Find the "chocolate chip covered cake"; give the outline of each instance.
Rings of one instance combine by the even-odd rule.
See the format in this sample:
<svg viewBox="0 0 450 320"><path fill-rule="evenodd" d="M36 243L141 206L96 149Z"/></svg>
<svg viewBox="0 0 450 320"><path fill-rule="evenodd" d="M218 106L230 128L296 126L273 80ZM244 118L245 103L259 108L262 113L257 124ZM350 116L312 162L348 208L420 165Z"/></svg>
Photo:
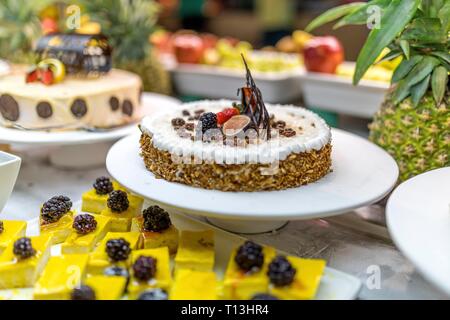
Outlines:
<svg viewBox="0 0 450 320"><path fill-rule="evenodd" d="M14 126L29 129L63 129L67 128L74 129L86 126L104 128L118 126L137 121L141 118L140 95L141 81L138 76L128 72L119 70L113 70L106 74L94 79L74 77L67 77L61 82L48 85L39 82L27 83L25 79L25 74L21 72L0 78L0 124L7 126Z"/></svg>
<svg viewBox="0 0 450 320"><path fill-rule="evenodd" d="M301 186L316 181L327 174L331 167L331 132L324 120L312 112L300 107L275 105L266 105L247 68L247 86L241 89L242 97L241 104L225 100L215 101L203 101L186 104L180 109L145 118L141 123L141 153L146 167L158 177L171 181L207 189L216 189L224 191L245 191L278 190Z"/></svg>

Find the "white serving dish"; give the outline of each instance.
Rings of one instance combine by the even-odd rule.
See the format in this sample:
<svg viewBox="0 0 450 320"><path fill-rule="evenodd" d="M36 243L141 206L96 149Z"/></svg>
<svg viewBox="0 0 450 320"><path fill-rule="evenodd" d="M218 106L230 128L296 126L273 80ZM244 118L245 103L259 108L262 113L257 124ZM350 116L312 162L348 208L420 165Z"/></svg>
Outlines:
<svg viewBox="0 0 450 320"><path fill-rule="evenodd" d="M186 95L199 96L203 98L220 99L224 98L229 99L237 99L237 89L245 86L245 69L238 70L214 66L195 64L176 64L176 63L167 68L171 74L176 91L181 95ZM303 68L299 67L288 71L270 72L262 72L252 71L253 77L262 94L265 101L271 103L287 103L295 101L300 98L302 93L299 87L300 75L305 72ZM287 59L299 59L298 55L281 54ZM270 52L263 52L257 54L274 54Z"/></svg>
<svg viewBox="0 0 450 320"><path fill-rule="evenodd" d="M387 152L365 139L338 129L332 129L332 163L333 171L318 181L301 187L278 191L254 192L226 192L197 188L156 178L151 172L146 169L140 156L139 135L130 136L116 143L109 152L106 163L109 173L120 183L133 192L179 211L208 217L211 222L226 229L241 233L255 233L273 230L282 227L288 220L309 219L337 215L378 201L391 191L397 181L398 169L396 162Z"/></svg>
<svg viewBox="0 0 450 320"><path fill-rule="evenodd" d="M450 167L430 171L412 178L406 181L397 187L389 199L386 210L388 228L394 242L402 252L417 268L426 278L450 297Z"/></svg>
<svg viewBox="0 0 450 320"><path fill-rule="evenodd" d="M227 264L233 248L243 243L246 239L211 226L183 215L171 213L171 218L174 225L180 230L202 230L213 229L215 232L215 242L216 256L215 271L219 278L223 277ZM361 286L361 282L358 278L340 271L327 267L323 276L316 298L318 300L351 300L356 298ZM28 300L32 298L32 289L16 289L14 290L0 290L0 299L23 299ZM28 224L27 235L35 235L39 234L38 219L33 219ZM52 246L52 255L60 255L60 245ZM79 207L80 203L76 205Z"/></svg>
<svg viewBox="0 0 450 320"><path fill-rule="evenodd" d="M0 212L1 212L10 196L15 184L19 171L21 163L21 158L11 154L4 152L0 151Z"/></svg>
<svg viewBox="0 0 450 320"><path fill-rule="evenodd" d="M362 80L358 86L353 86L351 78L330 74L308 72L300 74L300 84L306 106L348 115L371 119L382 103L389 87L389 84L380 81Z"/></svg>

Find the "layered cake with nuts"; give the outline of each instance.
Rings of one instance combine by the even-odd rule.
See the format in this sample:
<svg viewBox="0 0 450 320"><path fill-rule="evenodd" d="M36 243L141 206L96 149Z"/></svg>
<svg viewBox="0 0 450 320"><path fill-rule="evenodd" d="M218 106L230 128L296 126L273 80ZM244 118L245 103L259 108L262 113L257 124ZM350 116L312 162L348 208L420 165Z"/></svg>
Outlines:
<svg viewBox="0 0 450 320"><path fill-rule="evenodd" d="M107 128L119 126L138 121L142 118L140 102L142 83L139 76L126 71L111 69L110 54L111 49L108 44L106 38L83 35L74 35L54 34L39 41L41 50L39 61L36 65L27 68L17 67L9 74L0 78L0 125L21 129L64 130Z"/></svg>
<svg viewBox="0 0 450 320"><path fill-rule="evenodd" d="M147 169L154 173L156 177L201 188L228 191L278 190L300 186L320 179L331 170L331 132L325 121L315 114L303 108L291 106L266 105L247 68L247 86L240 89L242 96L240 103L223 100L219 101L203 101L186 104L180 109L145 118L141 123L141 154Z"/></svg>

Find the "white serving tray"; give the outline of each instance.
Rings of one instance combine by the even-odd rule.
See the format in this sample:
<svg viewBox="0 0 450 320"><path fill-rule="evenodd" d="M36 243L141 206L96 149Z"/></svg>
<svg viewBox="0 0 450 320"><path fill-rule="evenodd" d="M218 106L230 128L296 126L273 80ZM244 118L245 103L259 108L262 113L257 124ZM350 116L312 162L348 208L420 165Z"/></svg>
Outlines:
<svg viewBox="0 0 450 320"><path fill-rule="evenodd" d="M362 80L358 86L353 86L351 78L330 74L308 72L300 74L300 84L306 106L349 115L354 116L371 119L382 103L389 87L389 84L380 81Z"/></svg>
<svg viewBox="0 0 450 320"><path fill-rule="evenodd" d="M238 70L215 66L196 64L173 64L167 67L172 76L173 83L178 94L198 96L204 98L219 99L217 98L237 99L237 89L243 87L245 83L245 69ZM295 101L301 97L301 90L299 86L300 79L300 75L304 73L304 69L300 67L288 71L270 72L263 72L251 71L257 85L261 91L266 102L273 103L287 103ZM287 59L298 59L297 55L284 54ZM270 53L257 53L260 54L272 54Z"/></svg>
<svg viewBox="0 0 450 320"><path fill-rule="evenodd" d="M215 271L219 279L223 277L227 264L233 248L243 243L246 239L237 235L222 230L215 227L182 214L175 214L171 213L171 218L174 225L180 230L204 230L211 229L215 231L215 242L216 256ZM319 289L316 298L318 300L351 300L356 298L361 286L361 282L358 278L340 271L327 267L321 281ZM32 288L22 289L0 290L0 300L8 299L23 300L28 300L32 299ZM39 235L38 219L36 218L28 222L27 235ZM60 255L60 245L56 245L52 247L52 255ZM81 203L74 205L79 208Z"/></svg>

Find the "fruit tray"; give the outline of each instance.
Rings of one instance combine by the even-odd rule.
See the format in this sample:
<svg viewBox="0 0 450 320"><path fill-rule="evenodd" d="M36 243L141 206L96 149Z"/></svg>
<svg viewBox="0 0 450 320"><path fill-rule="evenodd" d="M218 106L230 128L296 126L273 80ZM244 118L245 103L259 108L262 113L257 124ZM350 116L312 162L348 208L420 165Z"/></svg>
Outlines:
<svg viewBox="0 0 450 320"><path fill-rule="evenodd" d="M336 75L310 72L300 73L300 85L302 89L304 99L306 106L349 115L354 116L371 119L380 106L389 87L389 84L380 81L366 80L362 80L358 86L353 86L351 78ZM348 61L346 65L352 65Z"/></svg>
<svg viewBox="0 0 450 320"><path fill-rule="evenodd" d="M171 63L167 68L170 72L172 77L173 83L178 94L185 95L198 96L204 98L217 98L238 99L236 93L238 88L242 87L242 80L245 75L245 69L233 69L217 66L198 64L181 64ZM265 101L271 103L287 103L295 101L301 97L301 91L299 87L300 75L304 73L304 69L300 66L289 70L260 72L254 71L252 73L256 82L262 93ZM299 59L297 55L285 54L287 59ZM272 54L270 53L259 53L262 54Z"/></svg>
<svg viewBox="0 0 450 320"><path fill-rule="evenodd" d="M205 223L181 214L176 214L170 213L173 224L180 230L191 230L196 231L213 230L215 235L215 271L219 279L222 278L233 248L243 243L245 239L235 234L229 233ZM333 299L346 300L355 299L360 289L361 283L359 279L355 277L334 269L327 267L322 278L316 298L319 300L328 300ZM32 299L32 288L26 288L24 289L0 290L0 300L7 299L11 299L28 300ZM37 218L28 222L27 235L29 236L38 235L39 231L38 220ZM60 255L61 245L56 245L52 247L51 254L55 256ZM81 204L74 205L75 209L79 209ZM172 266L173 268L173 261L171 261ZM128 299L125 295L124 299Z"/></svg>

